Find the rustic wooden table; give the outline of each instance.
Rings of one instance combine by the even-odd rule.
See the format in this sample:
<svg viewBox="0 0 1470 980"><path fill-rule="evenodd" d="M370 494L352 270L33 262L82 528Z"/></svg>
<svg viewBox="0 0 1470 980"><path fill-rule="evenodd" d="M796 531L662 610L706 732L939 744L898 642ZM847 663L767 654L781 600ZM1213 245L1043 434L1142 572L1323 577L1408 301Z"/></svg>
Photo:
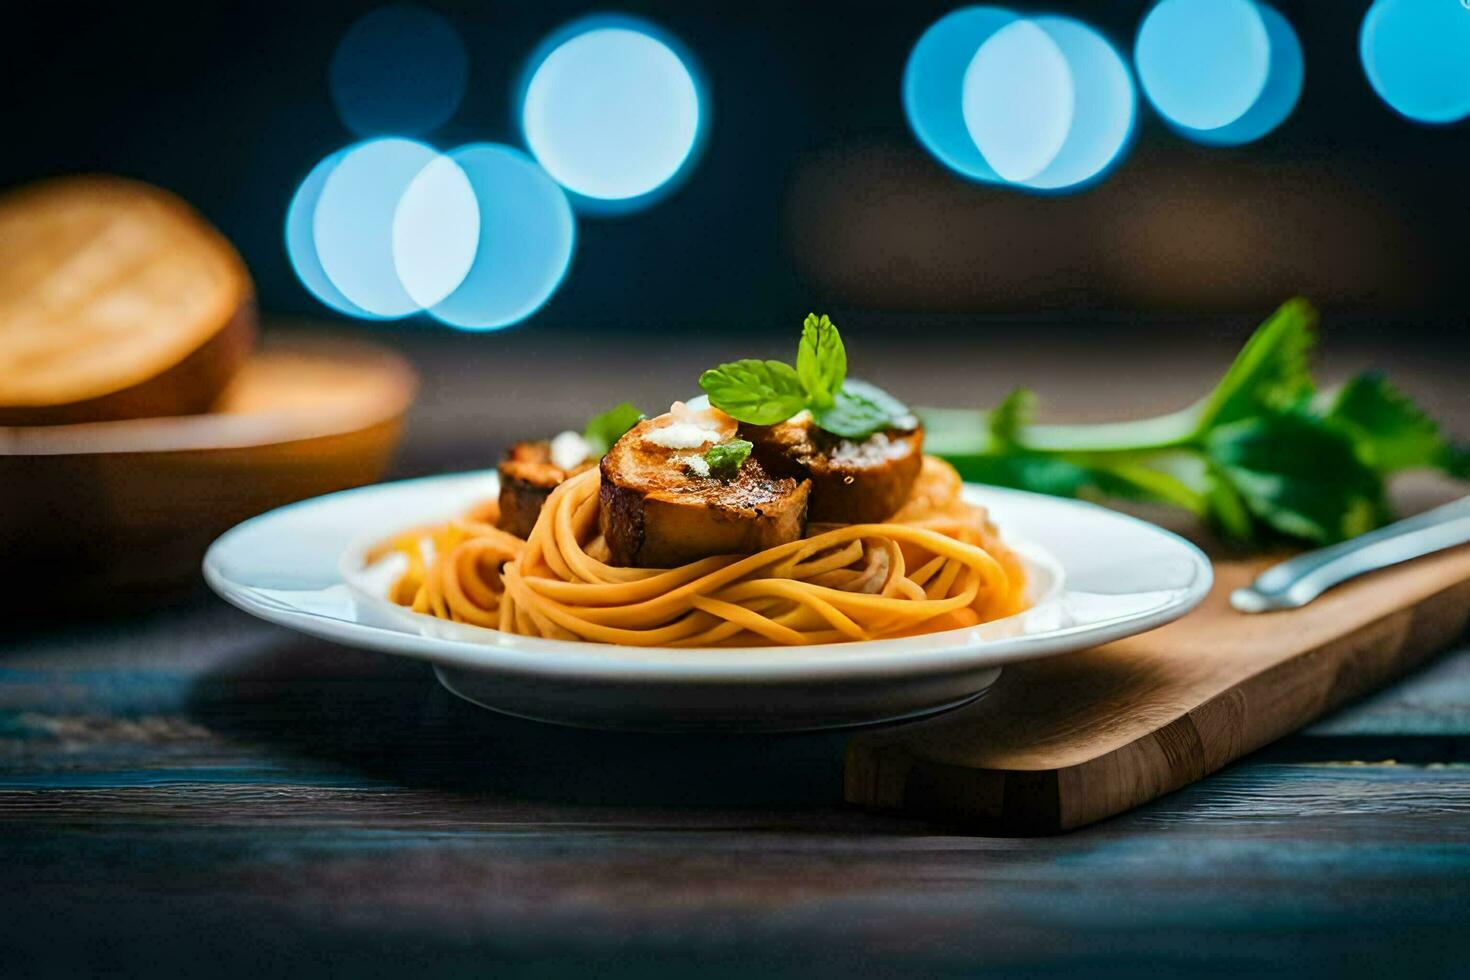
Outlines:
<svg viewBox="0 0 1470 980"><path fill-rule="evenodd" d="M1470 932L1470 648L1449 652L1415 677L1194 785L1131 813L1059 838L994 839L847 809L840 804L842 736L720 737L609 735L513 721L460 702L439 688L423 665L313 641L253 620L204 594L127 619L8 624L0 636L0 975L315 972L338 974L729 975L1023 975L1065 970L1075 976L1197 973L1464 976ZM525 332L495 338L399 340L425 373L426 391L401 457L404 474L483 465L512 434L555 427L630 394L651 406L726 346L707 336L642 359L609 342L561 342ZM1142 355L1071 333L1022 350L979 335L943 364L895 350L868 355L884 382L940 403L991 402L1012 377L1037 386L1048 403L1073 416L1174 407L1203 391L1239 333L1163 335ZM1377 362L1470 435L1461 357L1401 349L1375 355L1372 340L1335 347L1328 373ZM548 418L545 392L573 391L566 418Z"/></svg>

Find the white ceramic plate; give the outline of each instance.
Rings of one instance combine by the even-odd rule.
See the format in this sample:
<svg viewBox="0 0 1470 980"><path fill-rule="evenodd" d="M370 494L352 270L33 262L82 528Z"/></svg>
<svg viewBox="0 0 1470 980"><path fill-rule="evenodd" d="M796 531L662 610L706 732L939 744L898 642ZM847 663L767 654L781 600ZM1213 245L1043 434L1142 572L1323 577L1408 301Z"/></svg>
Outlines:
<svg viewBox="0 0 1470 980"><path fill-rule="evenodd" d="M1022 553L1030 570L1033 607L1023 614L983 625L912 638L791 648L693 649L638 648L522 637L412 613L385 600L393 570L384 563L364 568L365 549L393 531L453 516L497 492L496 473L491 471L382 484L328 495L271 511L239 525L215 541L204 561L205 579L224 599L255 616L332 642L427 660L447 689L482 706L520 716L590 727L653 730L798 730L869 724L916 717L964 704L986 691L1007 663L1065 653L1143 632L1178 618L1200 603L1213 581L1210 563L1193 544L1145 522L1093 505L1017 491L967 485L966 498L988 507L1006 539Z"/></svg>

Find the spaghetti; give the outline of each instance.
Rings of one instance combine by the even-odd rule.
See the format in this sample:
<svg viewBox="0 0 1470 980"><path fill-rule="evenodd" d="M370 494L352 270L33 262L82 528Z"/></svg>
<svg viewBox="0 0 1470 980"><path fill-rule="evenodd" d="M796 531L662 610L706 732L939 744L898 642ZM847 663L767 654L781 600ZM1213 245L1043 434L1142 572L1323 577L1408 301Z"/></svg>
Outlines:
<svg viewBox="0 0 1470 980"><path fill-rule="evenodd" d="M1017 613L1024 608L1024 569L1018 557L1003 544L984 511L961 500L961 480L950 465L927 456L907 502L885 523L809 526L806 537L749 555L715 556L666 570L609 565L607 547L598 531L599 472L594 468L568 479L550 495L527 541L496 529L494 501L441 527L404 532L373 550L370 563L392 551L406 555L409 566L390 589L391 600L428 615L523 635L628 645L681 647L795 645L902 637L973 625Z"/></svg>

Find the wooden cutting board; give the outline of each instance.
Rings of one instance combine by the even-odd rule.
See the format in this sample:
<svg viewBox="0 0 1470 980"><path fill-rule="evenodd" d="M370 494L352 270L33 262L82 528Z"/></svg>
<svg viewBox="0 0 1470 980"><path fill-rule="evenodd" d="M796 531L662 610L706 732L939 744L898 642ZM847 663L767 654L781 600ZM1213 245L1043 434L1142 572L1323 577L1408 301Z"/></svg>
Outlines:
<svg viewBox="0 0 1470 980"><path fill-rule="evenodd" d="M846 752L845 792L848 802L1001 833L1044 834L1073 829L1125 810L1186 785L1415 667L1461 635L1470 620L1470 546L1373 574L1342 586L1300 610L1254 615L1237 614L1228 604L1228 595L1272 562L1216 562L1216 586L1200 608L1180 621L1150 633L1079 653L1007 667L991 691L975 704L936 719L853 738Z"/></svg>

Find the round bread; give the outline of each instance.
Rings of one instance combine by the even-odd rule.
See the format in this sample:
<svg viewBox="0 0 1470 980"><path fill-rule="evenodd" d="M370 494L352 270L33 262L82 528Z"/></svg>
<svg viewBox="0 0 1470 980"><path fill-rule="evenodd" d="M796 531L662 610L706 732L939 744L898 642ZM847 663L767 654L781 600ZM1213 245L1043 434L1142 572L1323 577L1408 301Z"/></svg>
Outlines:
<svg viewBox="0 0 1470 980"><path fill-rule="evenodd" d="M51 180L0 196L0 425L42 425L201 413L211 406L249 354L255 323L252 286L242 260L222 235L173 195L145 184L117 177L87 176Z"/></svg>

